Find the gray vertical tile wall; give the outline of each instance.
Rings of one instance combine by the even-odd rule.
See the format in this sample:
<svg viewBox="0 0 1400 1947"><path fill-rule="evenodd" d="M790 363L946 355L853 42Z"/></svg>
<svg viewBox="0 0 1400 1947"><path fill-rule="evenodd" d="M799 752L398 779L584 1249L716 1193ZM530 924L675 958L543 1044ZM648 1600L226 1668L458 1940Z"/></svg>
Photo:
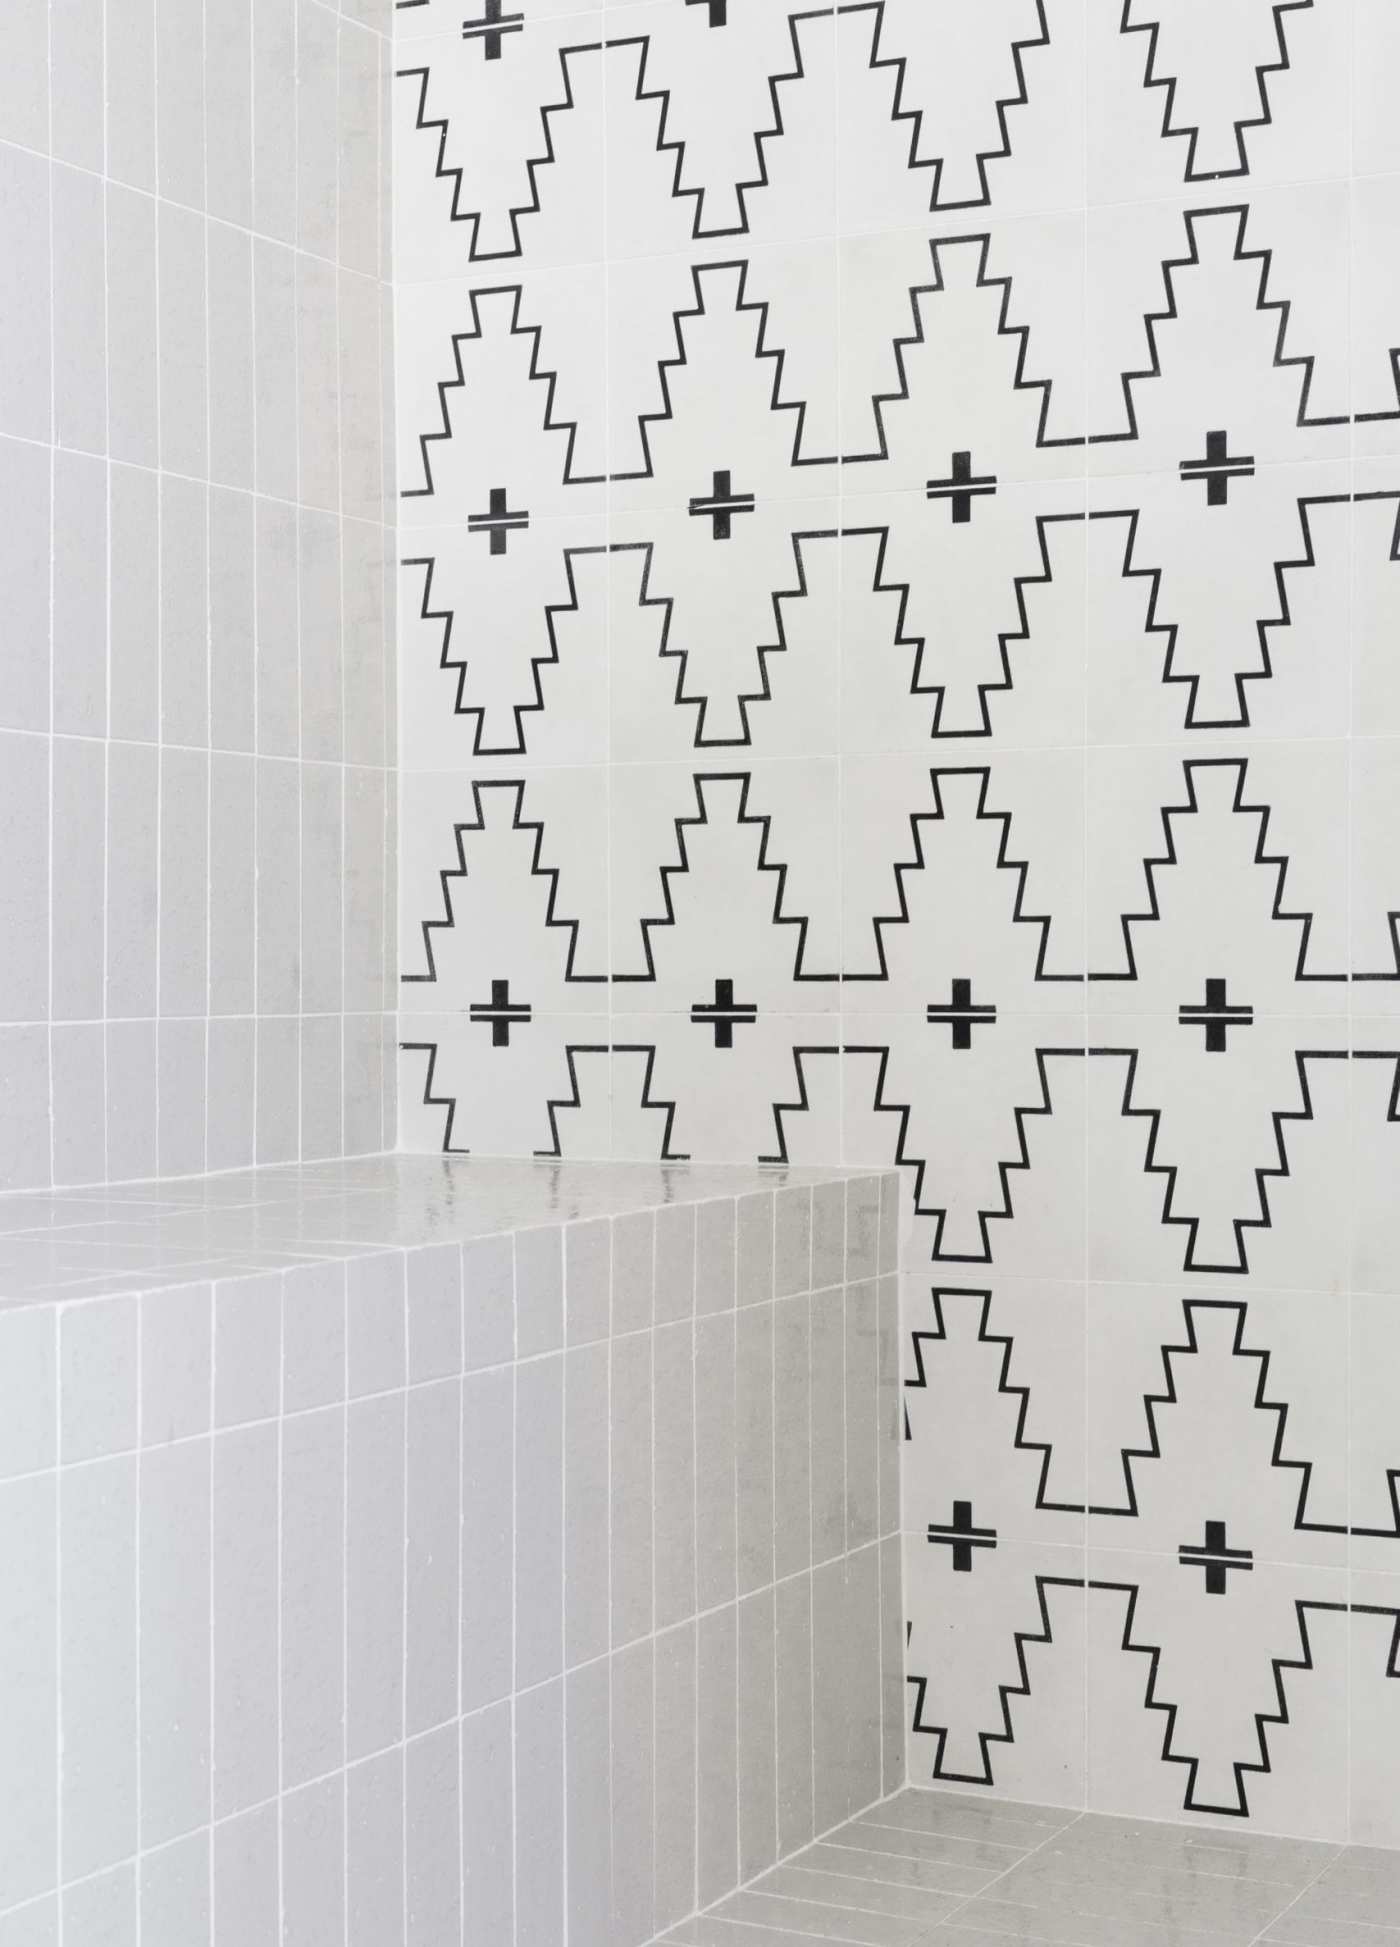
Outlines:
<svg viewBox="0 0 1400 1947"><path fill-rule="evenodd" d="M279 1938L329 1947L638 1946L903 1782L903 1619L897 1501L875 1491L899 1445L890 1305L879 1308L862 1240L872 1185L857 1178L820 1193L828 1288L813 1293L809 1188L602 1220L66 1305L0 1306L0 1938L26 1939L62 1907L67 1942L153 1941L186 1947L270 1947ZM582 1342L560 1345L569 1316Z"/></svg>
<svg viewBox="0 0 1400 1947"><path fill-rule="evenodd" d="M381 1150L394 1142L394 695L390 284L387 236L389 8L382 0L135 0L118 8L60 0L6 0L0 16L0 605L5 621L0 721L0 1191Z"/></svg>

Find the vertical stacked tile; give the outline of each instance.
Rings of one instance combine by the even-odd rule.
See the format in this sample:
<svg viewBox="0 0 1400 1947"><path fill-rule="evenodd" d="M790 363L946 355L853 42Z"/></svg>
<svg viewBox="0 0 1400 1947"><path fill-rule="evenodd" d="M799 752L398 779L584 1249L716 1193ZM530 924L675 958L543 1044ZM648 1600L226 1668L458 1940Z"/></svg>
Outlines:
<svg viewBox="0 0 1400 1947"><path fill-rule="evenodd" d="M389 9L384 0L212 0L202 8L144 2L107 21L101 7L15 0L0 27L0 256L6 264L0 326L0 597L7 619L0 701L0 908L7 944L0 980L0 1188L83 1184L380 1149L393 1143L393 756L392 445L385 422L393 355L386 226Z"/></svg>
<svg viewBox="0 0 1400 1947"><path fill-rule="evenodd" d="M351 1947L498 1947L502 1940L637 1947L901 1781L903 1751L890 1198L881 1253L881 1180L870 1176L662 1207L108 1297L0 1305L0 1830L0 1932L38 1941L136 1938L186 1947L272 1947L287 1935Z"/></svg>

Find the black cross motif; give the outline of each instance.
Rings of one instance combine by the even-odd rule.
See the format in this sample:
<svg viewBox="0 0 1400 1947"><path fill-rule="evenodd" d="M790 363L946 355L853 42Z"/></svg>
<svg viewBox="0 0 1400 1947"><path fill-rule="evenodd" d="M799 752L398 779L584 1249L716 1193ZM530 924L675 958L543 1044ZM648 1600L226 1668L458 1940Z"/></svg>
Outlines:
<svg viewBox="0 0 1400 1947"><path fill-rule="evenodd" d="M950 476L940 480L931 479L926 484L926 494L929 499L950 499L952 508L953 524L966 524L970 519L973 496L995 495L997 488L997 478L994 474L973 475L970 451L962 450L952 453Z"/></svg>
<svg viewBox="0 0 1400 1947"><path fill-rule="evenodd" d="M751 494L734 492L731 488L731 472L727 469L713 472L713 490L711 495L692 497L689 502L689 511L692 516L706 516L712 519L712 539L727 540L731 538L731 516L736 513L750 513L754 511L755 497Z"/></svg>
<svg viewBox="0 0 1400 1947"><path fill-rule="evenodd" d="M1213 1053L1225 1052L1227 1048L1227 1033L1230 1028L1252 1025L1255 1017L1251 1005L1230 1005L1227 1000L1227 981L1222 978L1207 978L1205 982L1205 1000L1199 1006L1183 1005L1179 1008L1179 1022L1184 1025L1199 1025L1205 1029L1205 1051Z"/></svg>
<svg viewBox="0 0 1400 1947"><path fill-rule="evenodd" d="M714 984L714 1003L697 1003L692 1008L690 1017L693 1023L713 1027L714 1045L717 1049L733 1049L733 1029L736 1024L753 1024L757 1018L757 1007L751 1004L736 1003L734 999L734 984L732 980L717 978Z"/></svg>
<svg viewBox="0 0 1400 1947"><path fill-rule="evenodd" d="M1207 506L1228 505L1228 487L1232 479L1254 476L1255 468L1253 456L1247 455L1231 457L1228 452L1228 438L1224 430L1213 430L1206 434L1206 457L1202 460L1180 462L1179 471L1184 480L1204 479L1207 484Z"/></svg>
<svg viewBox="0 0 1400 1947"><path fill-rule="evenodd" d="M996 1549L998 1532L993 1528L977 1528L972 1525L971 1502L954 1500L952 1522L946 1525L930 1523L927 1529L927 1541L952 1548L952 1565L954 1572L967 1573L971 1571L973 1548Z"/></svg>
<svg viewBox="0 0 1400 1947"><path fill-rule="evenodd" d="M529 512L508 509L506 489L499 487L489 489L489 507L486 513L468 516L468 529L473 532L489 534L489 550L492 555L504 554L507 549L508 534L511 530L528 528Z"/></svg>
<svg viewBox="0 0 1400 1947"><path fill-rule="evenodd" d="M973 1004L971 980L964 978L953 978L951 985L951 999L947 1005L930 1004L925 1012L929 1023L949 1024L952 1030L951 1046L955 1050L968 1051L972 1045L972 1028L977 1025L991 1025L997 1018L996 1005Z"/></svg>
<svg viewBox="0 0 1400 1947"><path fill-rule="evenodd" d="M468 19L463 22L462 35L464 39L479 38L483 40L485 59L496 60L501 57L503 34L523 30L523 14L502 14L502 0L485 0L484 18L477 20Z"/></svg>
<svg viewBox="0 0 1400 1947"><path fill-rule="evenodd" d="M713 28L727 25L727 0L686 0L687 5L709 5L709 25Z"/></svg>
<svg viewBox="0 0 1400 1947"><path fill-rule="evenodd" d="M527 1024L533 1019L531 1005L511 1002L508 980L492 980L491 985L491 999L489 1003L472 1004L469 1010L471 1021L491 1024L493 1047L509 1047L512 1027Z"/></svg>
<svg viewBox="0 0 1400 1947"><path fill-rule="evenodd" d="M1205 1593L1212 1595L1224 1595L1227 1590L1227 1574L1231 1570L1253 1571L1253 1551L1229 1548L1226 1543L1226 1525L1223 1521L1207 1520L1204 1525L1205 1539L1201 1546L1182 1545L1179 1549L1179 1559L1182 1565L1204 1569Z"/></svg>

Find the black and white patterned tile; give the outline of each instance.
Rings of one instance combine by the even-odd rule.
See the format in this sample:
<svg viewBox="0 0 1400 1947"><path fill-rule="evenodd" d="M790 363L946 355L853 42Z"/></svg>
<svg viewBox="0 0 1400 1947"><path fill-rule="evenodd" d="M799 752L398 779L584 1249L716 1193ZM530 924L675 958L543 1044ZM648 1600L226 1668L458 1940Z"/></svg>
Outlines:
<svg viewBox="0 0 1400 1947"><path fill-rule="evenodd" d="M1014 0L970 11L945 0L651 0L487 6L466 22L435 0L400 11L397 148L403 745L403 1114L414 1145L537 1153L831 1160L900 1168L906 1181L904 1486L911 1779L1160 1816L1229 1817L1326 1838L1399 1839L1381 1743L1400 1703L1395 1181L1400 1159L1400 688L1393 649L1400 598L1400 147L1392 125L1400 36L1383 0Z"/></svg>

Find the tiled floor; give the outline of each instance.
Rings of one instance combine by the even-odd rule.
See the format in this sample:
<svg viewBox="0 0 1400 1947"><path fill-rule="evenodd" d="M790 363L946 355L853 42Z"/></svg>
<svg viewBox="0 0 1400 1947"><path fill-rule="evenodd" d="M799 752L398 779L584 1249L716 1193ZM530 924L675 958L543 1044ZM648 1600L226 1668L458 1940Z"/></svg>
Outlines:
<svg viewBox="0 0 1400 1947"><path fill-rule="evenodd" d="M911 1789L890 1798L662 1939L686 1947L797 1947L803 1942L849 1943L861 1947L1165 1947L1400 1947L1400 1853L1282 1839L1216 1827L1173 1826Z"/></svg>

